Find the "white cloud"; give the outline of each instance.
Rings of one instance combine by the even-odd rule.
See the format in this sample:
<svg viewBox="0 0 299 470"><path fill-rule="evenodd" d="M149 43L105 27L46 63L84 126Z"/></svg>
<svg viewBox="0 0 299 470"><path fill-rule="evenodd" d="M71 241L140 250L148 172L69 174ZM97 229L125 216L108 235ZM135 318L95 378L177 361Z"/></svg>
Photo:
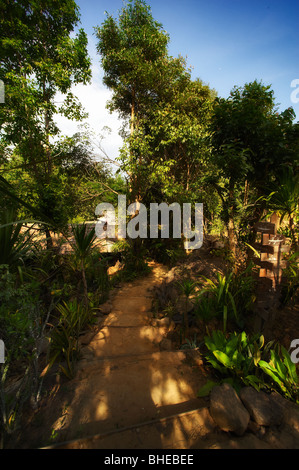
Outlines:
<svg viewBox="0 0 299 470"><path fill-rule="evenodd" d="M119 149L123 143L122 139L118 133L122 125L122 121L118 117L117 113L110 113L106 106L113 93L106 88L102 82L103 71L100 65L100 59L96 52L95 41L90 35L88 48L92 63L92 80L90 84L86 85L77 85L72 87L72 93L78 98L84 109L90 116L82 122L72 121L60 115L55 115L55 120L60 130L62 135L70 136L77 132L79 124L88 123L90 127L96 134L100 134L103 128L107 126L111 129L111 133L102 141L102 145L107 155L114 160L119 156ZM57 101L61 102L63 98L57 94Z"/></svg>

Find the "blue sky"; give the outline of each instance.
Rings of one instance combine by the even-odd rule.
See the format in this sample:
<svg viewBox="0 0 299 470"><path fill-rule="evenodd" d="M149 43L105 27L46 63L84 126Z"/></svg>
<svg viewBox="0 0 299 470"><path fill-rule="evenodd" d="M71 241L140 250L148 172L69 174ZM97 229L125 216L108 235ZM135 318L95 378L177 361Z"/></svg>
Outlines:
<svg viewBox="0 0 299 470"><path fill-rule="evenodd" d="M260 80L266 85L271 85L280 111L292 106L296 113L296 120L299 120L299 103L292 102L291 93L299 99L299 0L212 0L148 0L154 19L161 23L170 36L169 53L173 56L181 55L187 58L188 65L192 67L192 78L200 78L216 90L219 96L226 98L234 85L241 86L256 79ZM116 17L124 4L122 0L77 0L81 15L81 25L89 36L89 50L93 63L93 84L84 89L79 86L77 95L90 115L90 124L98 132L105 124L113 130L107 141L106 151L116 156L121 140L117 134L120 124L116 115L109 115L105 108L110 93L102 84L103 73L100 67L100 58L96 53L96 40L93 27L101 24L106 19L105 10ZM297 79L296 89L291 87L291 82ZM72 129L65 124L64 130L70 133Z"/></svg>

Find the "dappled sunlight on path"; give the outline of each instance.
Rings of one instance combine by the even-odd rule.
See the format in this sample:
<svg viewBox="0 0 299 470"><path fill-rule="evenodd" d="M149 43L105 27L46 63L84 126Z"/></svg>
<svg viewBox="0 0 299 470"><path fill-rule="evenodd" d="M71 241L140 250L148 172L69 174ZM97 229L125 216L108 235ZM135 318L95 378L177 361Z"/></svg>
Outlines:
<svg viewBox="0 0 299 470"><path fill-rule="evenodd" d="M116 431L121 432L125 429L134 427L144 429L144 423L156 423L155 428L139 441L132 441L132 446L144 448L169 446L174 438L174 434L179 432L179 440L194 433L194 428L188 430L187 422L192 423L192 419L188 421L182 417L182 423L174 429L173 421L162 422L169 417L182 413L192 412L206 405L203 400L196 397L198 390L207 381L197 365L184 350L166 351L160 349L160 344L167 333L167 327L154 327L149 323L152 317L151 308L152 301L150 292L153 287L162 281L167 272L164 267L155 264L151 273L145 277L121 287L112 301L112 311L105 319L90 342L85 348L75 378L69 383L68 388L72 392L63 397L68 403L62 426L60 418L52 425L58 434L60 441L69 441L82 438L86 440L88 436L107 436ZM116 448L129 448L126 440L119 442L119 437L114 437L117 441ZM94 445L100 449L99 437ZM78 447L85 446L81 442Z"/></svg>

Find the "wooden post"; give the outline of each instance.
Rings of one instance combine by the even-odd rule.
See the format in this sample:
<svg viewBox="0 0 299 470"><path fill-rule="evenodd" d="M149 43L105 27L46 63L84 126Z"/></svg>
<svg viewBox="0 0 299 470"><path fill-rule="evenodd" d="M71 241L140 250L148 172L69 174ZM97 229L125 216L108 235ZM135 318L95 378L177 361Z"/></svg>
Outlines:
<svg viewBox="0 0 299 470"><path fill-rule="evenodd" d="M271 223L275 225L275 234L276 234L278 229L280 225L280 217L275 213L273 213L270 218L270 223Z"/></svg>

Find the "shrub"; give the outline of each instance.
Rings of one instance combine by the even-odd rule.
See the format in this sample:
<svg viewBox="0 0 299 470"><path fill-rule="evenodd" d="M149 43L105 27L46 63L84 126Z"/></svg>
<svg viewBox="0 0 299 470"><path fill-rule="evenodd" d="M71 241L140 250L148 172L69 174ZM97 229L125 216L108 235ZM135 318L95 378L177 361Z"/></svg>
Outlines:
<svg viewBox="0 0 299 470"><path fill-rule="evenodd" d="M87 306L83 303L78 303L77 300L67 302L63 302L56 307L60 315L58 324L52 331L51 335L49 368L57 361L66 361L66 367L60 363L60 370L69 378L73 378L75 371L75 364L80 355L80 351L78 339L80 334L87 326L91 324L94 318L94 312Z"/></svg>
<svg viewBox="0 0 299 470"><path fill-rule="evenodd" d="M215 282L204 277L202 278L209 284L201 290L195 301L195 314L201 320L207 321L214 317L223 318L223 331L226 331L228 319L233 319L239 327L243 327L247 315L250 311L255 300L254 289L254 281L251 270L252 270L251 264L247 269L240 273L236 274L233 272L223 275L217 272L217 281Z"/></svg>
<svg viewBox="0 0 299 470"><path fill-rule="evenodd" d="M140 275L150 273L150 268L147 263L148 253L142 240L137 238L135 241L130 239L118 241L114 246L113 249L116 252L121 252L121 258L124 266L121 272L120 276L126 280L132 280Z"/></svg>
<svg viewBox="0 0 299 470"><path fill-rule="evenodd" d="M250 338L244 331L238 334L234 332L225 337L224 333L218 330L213 332L211 336L205 337L205 345L207 349L204 355L208 363L211 364L222 381L230 382L238 391L242 385L251 386L258 390L262 389L279 391L287 398L299 403L299 391L298 387L299 383L295 364L293 364L288 353L283 346L270 342L265 345L263 336L255 335ZM217 382L210 381L199 392L199 396L205 396Z"/></svg>
<svg viewBox="0 0 299 470"><path fill-rule="evenodd" d="M6 351L4 364L0 366L0 405L1 415L0 426L3 430L4 435L14 431L19 421L24 403L31 397L38 402L41 386L39 367L40 344L44 336L45 327L51 311L52 303L47 313L40 299L39 285L32 276L30 281L25 282L21 271L10 272L8 265L0 265L0 336L4 342ZM18 376L17 382L13 381L13 387L10 381Z"/></svg>
<svg viewBox="0 0 299 470"><path fill-rule="evenodd" d="M29 235L29 229L24 233L20 232L23 226L23 221L15 221L15 216L14 211L6 211L1 217L0 224L0 265L6 264L10 266L10 269L16 269L18 266L23 264L25 259L34 247L32 240L32 235Z"/></svg>
<svg viewBox="0 0 299 470"><path fill-rule="evenodd" d="M290 256L288 260L288 266L283 272L284 283L282 289L282 300L283 304L287 304L291 302L295 302L295 301L298 296L299 280L299 267L298 262L299 256L299 252L297 251Z"/></svg>

